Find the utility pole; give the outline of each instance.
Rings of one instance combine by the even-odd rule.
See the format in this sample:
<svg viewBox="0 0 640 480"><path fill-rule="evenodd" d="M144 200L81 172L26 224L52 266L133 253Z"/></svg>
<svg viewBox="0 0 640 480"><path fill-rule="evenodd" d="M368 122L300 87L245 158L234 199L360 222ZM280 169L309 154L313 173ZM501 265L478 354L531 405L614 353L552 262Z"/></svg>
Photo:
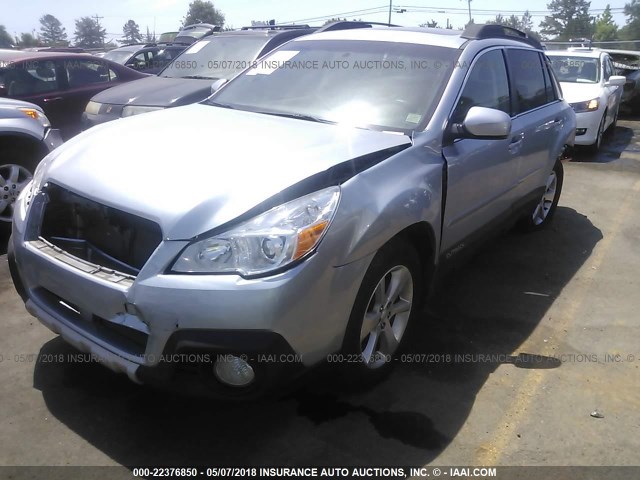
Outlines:
<svg viewBox="0 0 640 480"><path fill-rule="evenodd" d="M104 18L105 17L99 16L97 14L92 17L95 18L98 32L99 33L100 31L100 20ZM104 49L104 37L101 37L102 48L103 47Z"/></svg>
<svg viewBox="0 0 640 480"><path fill-rule="evenodd" d="M389 5L388 25L391 26L391 22L392 8L392 1L394 0L390 0Z"/></svg>
<svg viewBox="0 0 640 480"><path fill-rule="evenodd" d="M469 19L469 23L473 22L472 21L471 6L471 1L473 0L467 0L468 2Z"/></svg>

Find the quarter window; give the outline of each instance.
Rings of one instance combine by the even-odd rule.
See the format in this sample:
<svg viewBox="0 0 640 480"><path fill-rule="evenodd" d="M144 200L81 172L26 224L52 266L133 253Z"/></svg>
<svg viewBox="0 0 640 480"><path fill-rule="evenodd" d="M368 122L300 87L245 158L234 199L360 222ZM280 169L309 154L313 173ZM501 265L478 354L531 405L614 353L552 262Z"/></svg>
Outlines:
<svg viewBox="0 0 640 480"><path fill-rule="evenodd" d="M541 62L538 52L533 50L513 49L509 49L507 56L509 70L512 76L516 100L516 113L518 114L526 112L544 105L548 102L547 95L546 85Z"/></svg>
<svg viewBox="0 0 640 480"><path fill-rule="evenodd" d="M456 123L461 123L471 107L478 106L500 110L511 115L509 83L503 55L501 50L493 50L482 55L474 64L465 84L462 94L454 111L452 120Z"/></svg>

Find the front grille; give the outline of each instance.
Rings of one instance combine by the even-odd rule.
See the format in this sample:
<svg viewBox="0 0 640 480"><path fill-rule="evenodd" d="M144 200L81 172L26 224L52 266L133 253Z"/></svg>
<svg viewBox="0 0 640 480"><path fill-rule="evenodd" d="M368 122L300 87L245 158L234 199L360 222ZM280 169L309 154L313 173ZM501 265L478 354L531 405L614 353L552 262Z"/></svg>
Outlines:
<svg viewBox="0 0 640 480"><path fill-rule="evenodd" d="M46 188L47 200L40 232L40 236L57 247L74 256L97 265L131 275L137 275L162 240L161 228L155 222L106 206L73 193L57 185L49 183Z"/></svg>

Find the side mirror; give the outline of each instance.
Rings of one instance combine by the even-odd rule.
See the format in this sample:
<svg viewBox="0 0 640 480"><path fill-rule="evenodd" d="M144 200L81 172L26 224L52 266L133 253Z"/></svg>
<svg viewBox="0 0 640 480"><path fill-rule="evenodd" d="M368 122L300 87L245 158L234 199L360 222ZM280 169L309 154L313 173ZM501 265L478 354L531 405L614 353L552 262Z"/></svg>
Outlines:
<svg viewBox="0 0 640 480"><path fill-rule="evenodd" d="M511 131L511 117L506 113L499 110L483 107L474 106L469 110L462 124L454 124L451 132L454 138L497 139L503 139L508 137Z"/></svg>
<svg viewBox="0 0 640 480"><path fill-rule="evenodd" d="M225 84L229 81L226 79L217 79L211 86L211 92L212 94L216 92L218 90Z"/></svg>
<svg viewBox="0 0 640 480"><path fill-rule="evenodd" d="M604 84L607 86L622 86L626 83L627 79L626 77L622 76L611 76L607 82Z"/></svg>

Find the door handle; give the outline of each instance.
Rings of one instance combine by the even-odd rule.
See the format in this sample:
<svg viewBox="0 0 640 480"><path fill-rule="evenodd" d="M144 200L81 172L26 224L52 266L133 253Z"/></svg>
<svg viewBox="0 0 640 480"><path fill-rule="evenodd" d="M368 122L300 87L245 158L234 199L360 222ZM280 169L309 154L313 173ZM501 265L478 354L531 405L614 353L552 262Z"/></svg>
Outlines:
<svg viewBox="0 0 640 480"><path fill-rule="evenodd" d="M519 152L524 140L525 136L523 132L513 137L512 138L508 148L509 148L510 153L515 154Z"/></svg>
<svg viewBox="0 0 640 480"><path fill-rule="evenodd" d="M47 103L52 102L63 100L63 97L57 96L59 97L55 97L45 98L44 101L45 102Z"/></svg>

